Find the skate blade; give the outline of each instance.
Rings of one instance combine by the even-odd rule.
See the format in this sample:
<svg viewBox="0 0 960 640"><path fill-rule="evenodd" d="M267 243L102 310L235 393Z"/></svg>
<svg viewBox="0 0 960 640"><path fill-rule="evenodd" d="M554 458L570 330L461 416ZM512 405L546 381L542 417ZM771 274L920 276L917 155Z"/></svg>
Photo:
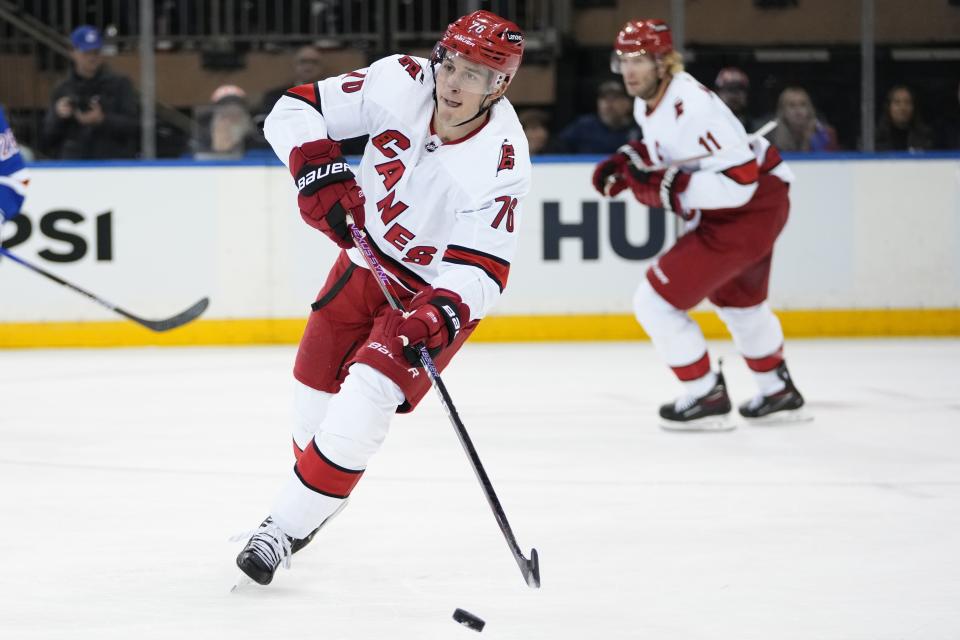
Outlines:
<svg viewBox="0 0 960 640"><path fill-rule="evenodd" d="M671 421L661 419L660 424L661 429L672 432L725 432L734 430L737 424L731 416L729 414L721 416L711 416L687 422Z"/></svg>
<svg viewBox="0 0 960 640"><path fill-rule="evenodd" d="M751 425L762 426L774 426L779 425L801 423L813 421L814 415L802 408L800 409L776 412L759 418L748 418L744 417L744 422Z"/></svg>
<svg viewBox="0 0 960 640"><path fill-rule="evenodd" d="M234 593L243 588L244 587L254 584L254 581L245 574L241 573L235 584L231 587L230 592Z"/></svg>

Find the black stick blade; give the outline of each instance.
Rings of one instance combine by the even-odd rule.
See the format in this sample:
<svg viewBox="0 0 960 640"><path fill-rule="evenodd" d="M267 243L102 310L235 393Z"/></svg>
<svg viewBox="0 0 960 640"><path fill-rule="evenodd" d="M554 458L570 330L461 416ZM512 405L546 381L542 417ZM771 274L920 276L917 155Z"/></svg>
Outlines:
<svg viewBox="0 0 960 640"><path fill-rule="evenodd" d="M521 567L522 574L529 587L534 588L540 588L541 584L540 580L539 561L538 553L536 549L532 547L529 561L526 558L524 563Z"/></svg>
<svg viewBox="0 0 960 640"><path fill-rule="evenodd" d="M162 332L172 330L190 322L198 317L206 310L209 305L209 299L204 297L187 309L169 318L158 320L152 320L141 318L119 308L115 309L117 312L131 320L155 332Z"/></svg>

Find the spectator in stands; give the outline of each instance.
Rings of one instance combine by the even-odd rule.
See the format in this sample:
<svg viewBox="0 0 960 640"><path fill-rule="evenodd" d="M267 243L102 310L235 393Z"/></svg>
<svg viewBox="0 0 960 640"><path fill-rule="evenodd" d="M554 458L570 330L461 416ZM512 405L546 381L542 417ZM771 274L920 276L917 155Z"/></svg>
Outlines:
<svg viewBox="0 0 960 640"><path fill-rule="evenodd" d="M715 81L715 89L717 94L740 121L748 133L753 131L759 126L748 113L749 95L749 79L745 72L736 67L724 67L718 74Z"/></svg>
<svg viewBox="0 0 960 640"><path fill-rule="evenodd" d="M265 91L259 111L259 120L263 120L286 90L292 87L315 82L325 78L321 51L313 45L308 45L300 48L295 52L293 60L293 80L288 84Z"/></svg>
<svg viewBox="0 0 960 640"><path fill-rule="evenodd" d="M219 157L242 157L247 150L266 146L262 136L254 125L248 106L246 91L235 85L222 85L211 94L210 105L197 117L198 133L195 145L196 155L200 157L210 156Z"/></svg>
<svg viewBox="0 0 960 640"><path fill-rule="evenodd" d="M111 72L104 63L101 54L103 39L99 31L92 26L84 25L75 29L70 37L73 48L71 53L72 67L68 77L54 88L42 132L42 145L47 153L55 158L75 159L133 158L138 150L139 137L138 102L131 82L127 77Z"/></svg>
<svg viewBox="0 0 960 640"><path fill-rule="evenodd" d="M612 153L629 140L639 138L639 131L633 116L633 99L628 96L620 80L609 80L600 84L597 91L597 113L580 116L557 135L557 151L564 153L603 154Z"/></svg>
<svg viewBox="0 0 960 640"><path fill-rule="evenodd" d="M529 154L534 155L548 153L550 145L549 116L545 111L537 109L528 109L518 113L518 118L522 126L528 142Z"/></svg>
<svg viewBox="0 0 960 640"><path fill-rule="evenodd" d="M818 152L839 150L835 129L818 119L812 100L805 89L798 87L788 87L782 91L778 99L777 114L778 125L768 137L781 151L796 152Z"/></svg>
<svg viewBox="0 0 960 640"><path fill-rule="evenodd" d="M891 88L887 94L883 112L879 121L876 132L875 148L879 151L921 151L933 149L933 130L920 119L913 92L905 85L898 85Z"/></svg>

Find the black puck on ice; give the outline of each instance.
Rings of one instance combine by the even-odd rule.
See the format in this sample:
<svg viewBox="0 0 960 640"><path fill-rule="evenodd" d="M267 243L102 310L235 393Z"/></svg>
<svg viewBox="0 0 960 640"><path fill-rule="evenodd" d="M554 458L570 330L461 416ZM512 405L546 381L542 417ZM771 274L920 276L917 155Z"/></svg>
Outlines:
<svg viewBox="0 0 960 640"><path fill-rule="evenodd" d="M485 621L478 617L462 609L456 608L453 614L453 619L462 625L479 632L485 627Z"/></svg>

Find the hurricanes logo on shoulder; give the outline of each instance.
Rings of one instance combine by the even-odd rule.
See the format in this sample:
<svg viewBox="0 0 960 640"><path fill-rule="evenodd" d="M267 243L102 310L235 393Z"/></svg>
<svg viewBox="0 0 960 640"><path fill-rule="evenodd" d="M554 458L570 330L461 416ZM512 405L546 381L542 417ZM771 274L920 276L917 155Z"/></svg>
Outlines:
<svg viewBox="0 0 960 640"><path fill-rule="evenodd" d="M512 170L515 165L515 152L514 147L506 138L502 143L497 173L498 175L501 170Z"/></svg>
<svg viewBox="0 0 960 640"><path fill-rule="evenodd" d="M682 100L678 99L674 105L677 119L683 114L684 108Z"/></svg>

